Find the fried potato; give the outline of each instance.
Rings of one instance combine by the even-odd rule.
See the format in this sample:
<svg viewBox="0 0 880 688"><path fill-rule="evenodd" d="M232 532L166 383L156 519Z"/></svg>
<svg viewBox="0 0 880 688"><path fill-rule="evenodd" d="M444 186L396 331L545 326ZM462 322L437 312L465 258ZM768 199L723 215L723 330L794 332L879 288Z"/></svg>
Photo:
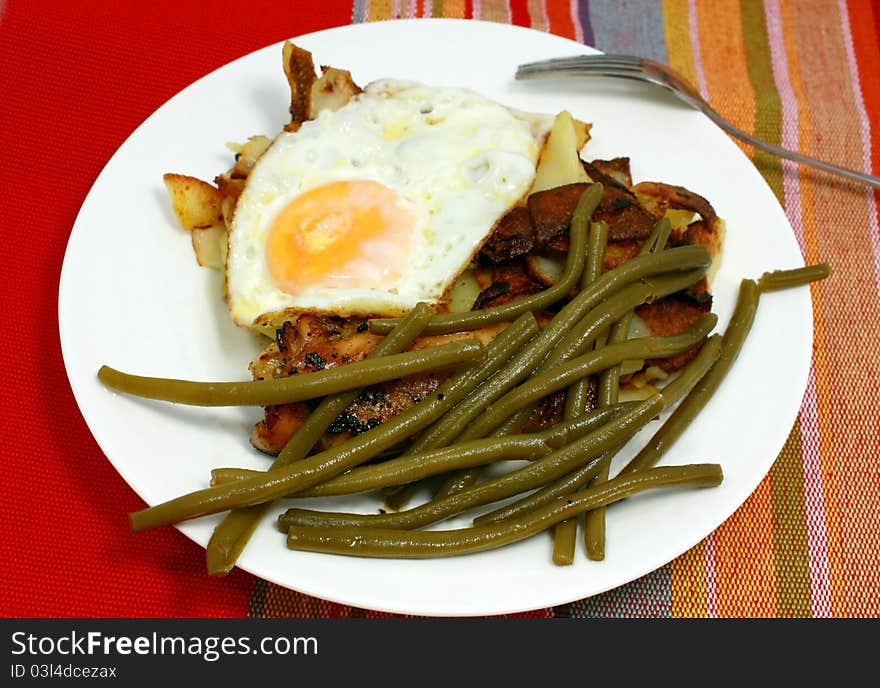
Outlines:
<svg viewBox="0 0 880 688"><path fill-rule="evenodd" d="M538 162L534 183L531 192L533 193L573 183L590 181L582 165L579 155L578 135L573 118L569 112L563 111L557 115Z"/></svg>
<svg viewBox="0 0 880 688"><path fill-rule="evenodd" d="M475 270L469 269L462 273L450 289L448 293L448 311L453 313L460 312L466 312L470 310L477 299L482 289Z"/></svg>
<svg viewBox="0 0 880 688"><path fill-rule="evenodd" d="M362 92L361 88L354 82L349 71L337 69L332 67L322 66L322 76L311 86L310 103L310 118L314 119L321 112L325 110L335 111L343 107L356 95Z"/></svg>
<svg viewBox="0 0 880 688"><path fill-rule="evenodd" d="M558 281L564 270L564 265L560 260L553 258L536 254L530 254L525 257L525 262L527 271L530 276L537 281L546 286L552 286Z"/></svg>
<svg viewBox="0 0 880 688"><path fill-rule="evenodd" d="M532 224L531 216L527 207L519 206L511 209L498 223L495 229L482 246L480 252L480 257L493 264L504 263L531 252L534 246L534 230Z"/></svg>
<svg viewBox="0 0 880 688"><path fill-rule="evenodd" d="M608 160L603 160L599 159L593 160L590 164L594 169L612 179L619 184L629 189L632 187L632 179L630 167L630 159L627 157L619 157Z"/></svg>
<svg viewBox="0 0 880 688"><path fill-rule="evenodd" d="M245 144L227 144L227 147L236 154L236 159L235 164L227 174L228 177L234 179L241 179L246 178L256 163L257 159L262 155L272 142L268 136L259 135L255 136L251 136Z"/></svg>
<svg viewBox="0 0 880 688"><path fill-rule="evenodd" d="M211 227L223 223L222 209L223 195L220 190L208 183L193 177L172 173L168 173L162 176L172 200L173 210L184 228L188 230Z"/></svg>
<svg viewBox="0 0 880 688"><path fill-rule="evenodd" d="M227 231L223 224L204 228L199 227L192 229L192 243L199 266L220 270L224 270L227 250Z"/></svg>
<svg viewBox="0 0 880 688"><path fill-rule="evenodd" d="M575 138L577 151L580 151L591 138L590 134L592 125L578 120L573 120L573 124L575 131Z"/></svg>
<svg viewBox="0 0 880 688"><path fill-rule="evenodd" d="M363 90L353 80L349 71L326 66L321 67L321 77L317 75L311 53L288 41L283 45L282 54L283 67L291 91L290 108L291 121L284 129L288 131L297 131L304 121L315 118L323 110L337 110L347 104L351 98Z"/></svg>
<svg viewBox="0 0 880 688"><path fill-rule="evenodd" d="M310 118L310 106L312 85L316 81L317 76L311 53L295 45L289 41L285 41L282 51L283 68L290 88L291 96L289 110L291 117L291 122L284 128L291 132L297 130L302 122Z"/></svg>

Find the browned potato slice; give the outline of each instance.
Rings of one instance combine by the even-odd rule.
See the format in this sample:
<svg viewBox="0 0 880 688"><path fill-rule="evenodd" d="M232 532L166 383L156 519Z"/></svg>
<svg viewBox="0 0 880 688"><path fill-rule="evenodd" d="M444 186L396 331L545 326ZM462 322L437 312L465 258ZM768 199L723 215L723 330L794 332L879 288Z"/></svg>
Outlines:
<svg viewBox="0 0 880 688"><path fill-rule="evenodd" d="M532 221L527 207L518 206L511 209L506 215L501 218L496 227L481 248L480 255L491 263L498 264L508 262L531 251L534 245Z"/></svg>
<svg viewBox="0 0 880 688"><path fill-rule="evenodd" d="M192 233L192 243L199 266L222 270L225 266L227 249L227 233L224 225L216 225L211 227L201 228L193 228Z"/></svg>
<svg viewBox="0 0 880 688"><path fill-rule="evenodd" d="M591 138L590 133L592 125L578 120L573 120L577 150L580 151Z"/></svg>
<svg viewBox="0 0 880 688"><path fill-rule="evenodd" d="M525 257L525 261L528 274L536 280L546 286L551 286L555 284L563 273L564 267L563 263L559 260L549 257L534 254L530 254Z"/></svg>
<svg viewBox="0 0 880 688"><path fill-rule="evenodd" d="M287 41L283 47L282 57L284 71L290 87L291 95L290 106L291 122L284 128L288 131L296 131L304 120L314 119L324 109L336 110L348 103L351 98L363 90L354 82L349 71L322 66L320 79L317 75L311 53Z"/></svg>
<svg viewBox="0 0 880 688"><path fill-rule="evenodd" d="M291 95L289 110L291 117L291 122L286 128L290 130L296 130L302 122L310 118L310 110L311 90L317 76L311 53L295 45L289 41L285 41L282 52L283 68L289 84Z"/></svg>
<svg viewBox="0 0 880 688"><path fill-rule="evenodd" d="M310 98L310 118L314 119L320 112L325 110L336 111L348 103L352 97L362 92L361 88L354 82L349 71L337 69L332 67L322 66L322 76L312 84Z"/></svg>
<svg viewBox="0 0 880 688"><path fill-rule="evenodd" d="M606 247L605 254L603 260L603 270L607 271L612 269L637 256L643 243L639 240L624 240L622 241L609 242Z"/></svg>
<svg viewBox="0 0 880 688"><path fill-rule="evenodd" d="M589 164L603 174L613 179L618 183L628 188L632 187L632 180L630 168L630 159L627 157L619 157L608 160L595 159Z"/></svg>
<svg viewBox="0 0 880 688"><path fill-rule="evenodd" d="M472 307L482 290L474 270L468 269L462 273L450 289L447 295L449 312L456 313L469 311Z"/></svg>
<svg viewBox="0 0 880 688"><path fill-rule="evenodd" d="M171 197L174 211L184 228L190 230L207 227L222 223L222 208L223 194L215 187L208 183L193 177L172 173L168 173L162 176Z"/></svg>
<svg viewBox="0 0 880 688"><path fill-rule="evenodd" d="M245 144L229 144L228 147L236 153L236 161L234 166L227 175L232 178L246 178L259 158L271 143L271 139L265 136L251 136Z"/></svg>
<svg viewBox="0 0 880 688"><path fill-rule="evenodd" d="M531 217L534 230L534 240L536 245L542 248L546 247L553 238L566 231L578 202L589 184L585 182L575 182L532 193L527 200L527 206Z"/></svg>
<svg viewBox="0 0 880 688"><path fill-rule="evenodd" d="M589 181L579 156L579 140L584 133L582 127L580 133L570 113L562 110L556 117L539 159L532 189L533 193L573 183Z"/></svg>

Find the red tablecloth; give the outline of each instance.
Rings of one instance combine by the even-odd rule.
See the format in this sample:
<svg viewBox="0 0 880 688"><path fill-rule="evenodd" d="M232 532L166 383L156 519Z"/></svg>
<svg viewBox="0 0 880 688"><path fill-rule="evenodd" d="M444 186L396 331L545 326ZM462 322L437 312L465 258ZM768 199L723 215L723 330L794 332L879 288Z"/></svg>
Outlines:
<svg viewBox="0 0 880 688"><path fill-rule="evenodd" d="M207 72L253 50L293 36L346 23L403 16L457 16L509 21L582 40L606 51L637 52L668 61L689 75L742 128L852 167L880 171L880 90L878 86L880 6L860 0L833 2L697 2L682 0L628 2L535 0L351 1L206 3L184 0L129 3L90 1L59 3L8 0L0 3L0 135L6 194L2 207L2 298L3 440L2 501L7 531L0 541L0 612L5 616L332 616L364 613L287 591L238 571L223 580L207 578L201 549L171 528L131 536L125 514L143 506L98 449L76 407L62 365L56 317L58 278L67 239L79 206L103 165L136 126L173 94ZM876 616L880 610L878 397L880 244L876 195L859 186L837 184L759 156L759 167L781 200L810 260L829 260L837 272L815 304L816 346L810 385L798 423L770 475L731 520L693 550L653 574L608 594L536 615L775 616Z"/></svg>

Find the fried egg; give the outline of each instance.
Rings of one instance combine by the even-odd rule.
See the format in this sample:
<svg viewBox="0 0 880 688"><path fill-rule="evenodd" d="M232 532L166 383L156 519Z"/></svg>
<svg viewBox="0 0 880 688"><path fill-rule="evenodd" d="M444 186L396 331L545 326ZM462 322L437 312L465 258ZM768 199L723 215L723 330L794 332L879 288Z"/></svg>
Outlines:
<svg viewBox="0 0 880 688"><path fill-rule="evenodd" d="M281 133L256 163L238 200L230 228L226 268L228 306L235 322L244 326L271 323L301 311L342 315L389 316L402 314L421 301L438 303L504 214L524 197L534 180L538 157L554 118L518 112L465 89L432 87L408 82L385 80L373 83L341 109L321 112L317 118L303 123L297 131Z"/></svg>

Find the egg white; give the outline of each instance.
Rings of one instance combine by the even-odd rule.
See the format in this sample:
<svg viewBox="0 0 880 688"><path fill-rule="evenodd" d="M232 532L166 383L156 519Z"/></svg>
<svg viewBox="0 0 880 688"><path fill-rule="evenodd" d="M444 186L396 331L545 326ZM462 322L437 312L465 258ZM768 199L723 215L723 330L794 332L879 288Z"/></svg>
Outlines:
<svg viewBox="0 0 880 688"><path fill-rule="evenodd" d="M421 301L438 302L491 232L500 218L526 194L534 179L537 161L553 117L519 113L466 89L431 87L408 82L384 80L373 83L338 111L323 111L315 120L304 122L298 131L281 133L254 166L238 201L230 228L226 270L228 307L235 322L243 326L270 323L296 312L321 312L342 315L399 315ZM329 288L319 282L294 295L279 288L269 272L265 248L268 235L279 212L304 192L333 181L371 180L391 188L414 219L409 256L405 265L394 265L397 276L380 289L359 287Z"/></svg>

